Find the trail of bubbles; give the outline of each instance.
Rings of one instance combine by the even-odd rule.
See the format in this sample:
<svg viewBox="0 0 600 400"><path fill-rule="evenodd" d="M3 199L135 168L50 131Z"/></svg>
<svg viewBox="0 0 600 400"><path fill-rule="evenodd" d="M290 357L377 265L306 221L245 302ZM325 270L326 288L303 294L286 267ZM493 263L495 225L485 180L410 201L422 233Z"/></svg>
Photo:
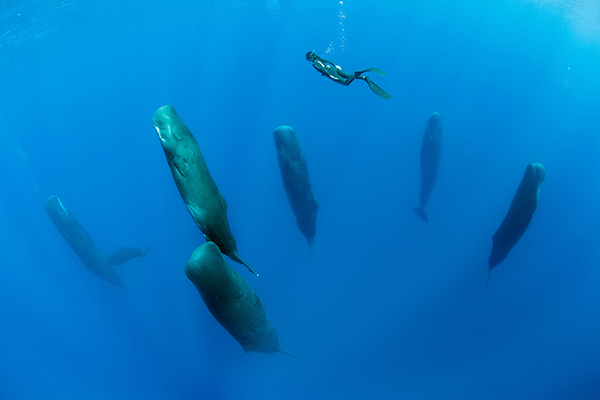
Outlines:
<svg viewBox="0 0 600 400"><path fill-rule="evenodd" d="M345 30L345 22L346 16L343 9L343 4L344 4L342 0L338 2L339 9L337 17L340 31L339 38L339 42L337 46L342 54L346 52L347 48L347 38ZM330 43L325 51L326 54L330 54L336 47L334 41L330 42Z"/></svg>
<svg viewBox="0 0 600 400"><path fill-rule="evenodd" d="M281 10L281 8L279 4L279 0L267 0L267 8L271 15L274 16L278 16Z"/></svg>

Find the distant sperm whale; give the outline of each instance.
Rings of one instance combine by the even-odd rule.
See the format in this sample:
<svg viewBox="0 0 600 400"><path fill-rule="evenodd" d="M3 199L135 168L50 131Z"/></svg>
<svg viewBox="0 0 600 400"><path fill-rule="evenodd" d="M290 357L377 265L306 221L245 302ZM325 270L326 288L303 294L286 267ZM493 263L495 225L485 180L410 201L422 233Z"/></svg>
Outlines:
<svg viewBox="0 0 600 400"><path fill-rule="evenodd" d="M277 158L284 187L292 210L296 218L297 226L308 242L311 247L316 231L316 217L319 204L315 199L312 188L304 155L295 131L291 126L279 126L273 133L277 151Z"/></svg>
<svg viewBox="0 0 600 400"><path fill-rule="evenodd" d="M420 206L413 209L423 221L428 222L428 218L425 212L425 208L437 179L441 152L442 129L441 124L441 117L439 113L435 112L429 116L426 129L422 141L420 166L421 172Z"/></svg>
<svg viewBox="0 0 600 400"><path fill-rule="evenodd" d="M243 277L226 263L217 246L210 241L201 245L195 249L185 267L186 276L195 286L211 314L234 338L243 348L246 353L257 352L270 354L277 352L288 354L281 350L276 330L270 323L265 309L260 299Z"/></svg>
<svg viewBox="0 0 600 400"><path fill-rule="evenodd" d="M122 266L122 264L132 259L137 257L140 261L152 250L153 246L143 251L137 248L126 247L122 247L106 257L107 264L111 265L115 265Z"/></svg>
<svg viewBox="0 0 600 400"><path fill-rule="evenodd" d="M112 284L124 289L125 285L113 268L109 266L104 258L88 234L78 222L74 216L62 204L58 197L53 195L48 197L45 203L45 208L49 216L61 234L83 263L85 268Z"/></svg>
<svg viewBox="0 0 600 400"><path fill-rule="evenodd" d="M246 266L251 272L255 273L238 253L236 241L230 229L227 217L227 204L217 187L208 169L197 141L190 131L178 115L173 107L169 105L165 105L157 110L153 116L153 123L156 129L175 183L184 202L195 223L204 234L207 240L215 243L223 253L233 260Z"/></svg>
<svg viewBox="0 0 600 400"><path fill-rule="evenodd" d="M491 271L506 258L511 250L527 229L530 222L539 202L539 193L546 174L545 168L539 163L532 163L527 166L525 173L513 199L506 215L499 228L493 236L493 247L488 262L488 284Z"/></svg>

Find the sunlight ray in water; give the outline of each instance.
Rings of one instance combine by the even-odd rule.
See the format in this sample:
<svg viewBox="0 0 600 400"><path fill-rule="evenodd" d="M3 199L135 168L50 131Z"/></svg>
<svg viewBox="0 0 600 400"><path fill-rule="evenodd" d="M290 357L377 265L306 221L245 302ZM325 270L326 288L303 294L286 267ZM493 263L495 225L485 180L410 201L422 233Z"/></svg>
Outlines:
<svg viewBox="0 0 600 400"><path fill-rule="evenodd" d="M540 9L563 15L574 33L579 39L589 42L600 42L599 33L600 35L600 2L596 0L528 0L536 5Z"/></svg>

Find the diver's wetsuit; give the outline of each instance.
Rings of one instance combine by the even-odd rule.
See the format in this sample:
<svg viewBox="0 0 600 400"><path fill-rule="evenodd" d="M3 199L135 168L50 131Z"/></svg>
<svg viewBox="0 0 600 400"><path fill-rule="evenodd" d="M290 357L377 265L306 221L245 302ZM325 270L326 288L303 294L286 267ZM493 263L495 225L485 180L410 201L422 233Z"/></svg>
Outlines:
<svg viewBox="0 0 600 400"><path fill-rule="evenodd" d="M366 81L373 92L387 100L393 97L374 83L367 77L362 75L363 73L371 71L379 74L383 76L387 76L384 72L376 68L371 68L360 71L357 71L352 74L345 72L338 66L331 61L324 59L311 51L306 54L306 59L312 62L314 68L324 76L325 76L337 83L347 86L356 79L360 79Z"/></svg>

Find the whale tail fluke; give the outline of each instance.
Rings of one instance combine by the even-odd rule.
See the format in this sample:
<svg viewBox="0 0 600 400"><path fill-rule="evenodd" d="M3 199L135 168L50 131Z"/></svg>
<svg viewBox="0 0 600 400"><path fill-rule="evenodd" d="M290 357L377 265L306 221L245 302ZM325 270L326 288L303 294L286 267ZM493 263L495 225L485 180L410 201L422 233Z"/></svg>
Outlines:
<svg viewBox="0 0 600 400"><path fill-rule="evenodd" d="M428 223L428 216L427 216L423 207L419 206L420 207L416 207L412 210L425 222Z"/></svg>
<svg viewBox="0 0 600 400"><path fill-rule="evenodd" d="M287 352L280 349L276 351L286 355L296 358L300 359L304 359L303 357L292 354Z"/></svg>
<svg viewBox="0 0 600 400"><path fill-rule="evenodd" d="M231 255L228 255L232 260L243 265L248 268L248 270L252 273L257 276L259 276L259 274L254 271L239 255L236 249Z"/></svg>
<svg viewBox="0 0 600 400"><path fill-rule="evenodd" d="M497 262L494 266L491 262L488 261L488 275L486 285L486 291L487 289L489 284L491 273L496 265L497 265Z"/></svg>
<svg viewBox="0 0 600 400"><path fill-rule="evenodd" d="M139 258L140 261L144 259L147 254L152 250L154 246L152 246L147 249L143 251Z"/></svg>

